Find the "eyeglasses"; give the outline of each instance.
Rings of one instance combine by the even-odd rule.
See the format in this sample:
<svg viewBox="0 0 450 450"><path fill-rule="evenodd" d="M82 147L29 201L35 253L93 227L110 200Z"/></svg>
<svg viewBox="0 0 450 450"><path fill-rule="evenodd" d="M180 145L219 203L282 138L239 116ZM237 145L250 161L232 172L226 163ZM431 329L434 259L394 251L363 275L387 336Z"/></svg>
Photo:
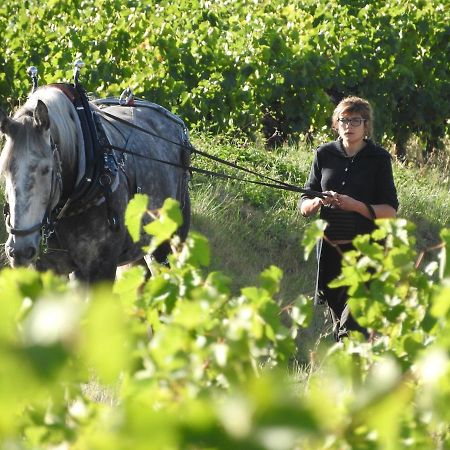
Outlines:
<svg viewBox="0 0 450 450"><path fill-rule="evenodd" d="M347 125L348 124L353 127L359 127L361 124L362 123L366 121L366 119L360 118L351 118L349 119L345 118L340 118L336 119L343 125Z"/></svg>

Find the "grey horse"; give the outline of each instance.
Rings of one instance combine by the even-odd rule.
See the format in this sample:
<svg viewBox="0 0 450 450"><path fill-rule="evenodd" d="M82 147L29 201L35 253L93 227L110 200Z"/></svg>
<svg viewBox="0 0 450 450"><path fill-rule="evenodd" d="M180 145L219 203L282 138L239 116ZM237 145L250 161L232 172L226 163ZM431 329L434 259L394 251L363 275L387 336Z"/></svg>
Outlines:
<svg viewBox="0 0 450 450"><path fill-rule="evenodd" d="M90 103L90 107L98 114L108 141L116 148L109 155L115 161L117 169L111 183L107 202L101 195L92 202L76 209L69 207L59 213L58 219L53 221L51 230L46 237L46 251L41 251L42 230L46 222L82 181L88 165L84 151L83 131L73 103L63 91L56 86L48 85L36 90L12 118L0 110L0 128L6 139L0 158L0 170L5 182L5 195L9 208L5 215L9 235L4 249L12 267L33 265L39 270L51 269L60 274L71 274L85 282L114 279L117 267L151 257L143 254L142 247L148 243L149 236L143 236L139 243L133 242L124 224L125 210L129 201L137 191L149 195L149 209L160 208L167 197L177 199L181 205L184 222L178 233L183 240L189 230L190 206L188 187L189 172L187 168L189 157L187 131L182 121L160 106L140 100L133 106L120 106L117 101ZM152 254L159 262L164 261L170 249L167 243ZM113 228L110 219L112 206L115 215Z"/></svg>

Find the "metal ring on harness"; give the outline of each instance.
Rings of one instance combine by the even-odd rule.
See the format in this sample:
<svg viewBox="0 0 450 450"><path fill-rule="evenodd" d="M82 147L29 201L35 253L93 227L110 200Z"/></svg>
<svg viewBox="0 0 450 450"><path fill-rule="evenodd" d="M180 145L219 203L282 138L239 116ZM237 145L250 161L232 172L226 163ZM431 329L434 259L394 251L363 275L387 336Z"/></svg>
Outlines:
<svg viewBox="0 0 450 450"><path fill-rule="evenodd" d="M110 175L106 173L104 173L100 175L99 180L99 184L103 187L109 186L112 184L112 180Z"/></svg>

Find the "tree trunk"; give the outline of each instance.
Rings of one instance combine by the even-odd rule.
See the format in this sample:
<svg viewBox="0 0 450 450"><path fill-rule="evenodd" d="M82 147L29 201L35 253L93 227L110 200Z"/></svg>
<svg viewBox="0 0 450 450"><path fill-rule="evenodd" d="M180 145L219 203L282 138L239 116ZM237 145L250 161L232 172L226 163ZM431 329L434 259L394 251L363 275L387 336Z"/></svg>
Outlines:
<svg viewBox="0 0 450 450"><path fill-rule="evenodd" d="M398 160L403 161L405 161L407 156L407 149L406 145L409 137L409 132L400 130L395 138L395 154Z"/></svg>

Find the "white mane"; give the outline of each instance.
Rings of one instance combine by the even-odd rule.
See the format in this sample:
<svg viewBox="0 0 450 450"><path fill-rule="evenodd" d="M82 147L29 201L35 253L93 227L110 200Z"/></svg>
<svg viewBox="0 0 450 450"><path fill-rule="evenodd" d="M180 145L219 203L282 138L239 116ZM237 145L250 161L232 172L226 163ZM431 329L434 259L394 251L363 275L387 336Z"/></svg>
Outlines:
<svg viewBox="0 0 450 450"><path fill-rule="evenodd" d="M31 94L23 108L30 108L34 111L38 100L42 100L46 104L49 113L51 128L51 134L59 149L62 159L66 155L78 156L78 174L76 182L78 183L85 171L85 160L84 143L82 131L77 114L72 104L65 94L60 89L51 86L38 89L35 93ZM73 148L78 148L77 154L72 153Z"/></svg>
<svg viewBox="0 0 450 450"><path fill-rule="evenodd" d="M76 162L78 172L77 179L77 183L84 173L85 166L84 145L82 132L78 117L74 108L67 96L60 89L50 86L44 86L31 94L26 102L21 108L17 110L13 117L14 120L21 123L25 126L31 122L31 118L39 100L43 101L47 107L50 121L50 133L59 151L61 159L66 158L71 168ZM11 158L12 142L9 142L2 153L0 160L0 169L3 170ZM33 151L33 146L28 146L29 150Z"/></svg>

